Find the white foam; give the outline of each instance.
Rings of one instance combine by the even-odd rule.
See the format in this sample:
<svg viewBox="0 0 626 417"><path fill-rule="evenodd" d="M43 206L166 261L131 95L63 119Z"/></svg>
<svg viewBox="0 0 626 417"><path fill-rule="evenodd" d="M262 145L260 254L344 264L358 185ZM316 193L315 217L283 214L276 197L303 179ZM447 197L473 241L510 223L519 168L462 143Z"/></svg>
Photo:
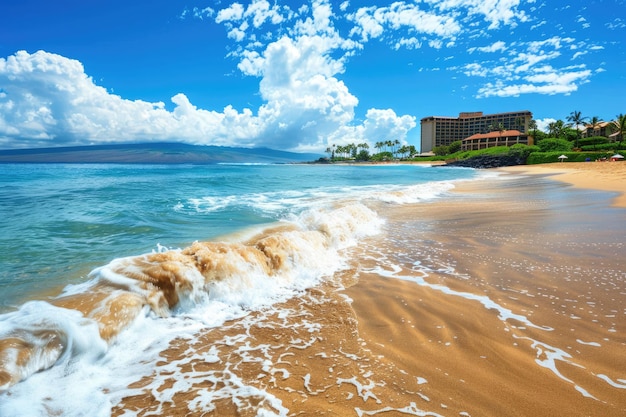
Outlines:
<svg viewBox="0 0 626 417"><path fill-rule="evenodd" d="M402 414L423 417L429 416L432 417L444 417L440 414L436 413L422 410L417 407L416 403L412 402L408 406L401 408L384 407L384 408L377 410L363 410L359 408L355 408L356 413L359 417L368 416L372 416L380 414L385 414L394 411Z"/></svg>
<svg viewBox="0 0 626 417"><path fill-rule="evenodd" d="M362 402L366 402L370 399L374 399L377 404L381 404L381 400L374 394L373 389L377 386L374 382L370 380L366 383L359 382L355 376L351 378L337 378L337 385L348 384L352 385L356 388L357 394L364 401Z"/></svg>
<svg viewBox="0 0 626 417"><path fill-rule="evenodd" d="M135 390L127 387L142 376L152 373L162 351L176 338L191 339L200 330L223 325L227 320L246 318L251 311L259 311L300 293L345 266L339 251L359 243L362 238L378 233L383 220L363 202L374 200L395 204L416 203L441 196L454 187L452 182L434 182L412 186L345 187L342 191L332 187L304 192L259 193L229 198L209 196L180 202L175 206L177 211L209 212L241 204L257 208L265 213L281 213L276 216L297 225L300 229L287 235L297 249L287 257L288 265L280 274L270 276L250 266L241 265L241 274L206 283L198 272L186 271L186 278L193 284L191 290L180 294L180 303L170 311L161 311L145 306L138 317L108 346L99 336L97 324L77 312L58 308L43 302L27 304L12 314L0 316L0 337L16 331L20 322L29 330L52 327L57 329L68 339L65 350L54 357L39 357L31 369L26 369L26 380L0 393L0 415L37 416L51 414L70 416L108 416L113 406L125 397L139 394L142 389L153 389L158 401L164 401L184 384L199 384L218 378L217 374L200 373L178 380L172 390L158 391L159 374L152 386ZM215 399L253 396L262 397L267 406L256 415L284 416L288 412L275 397L245 384L233 373L229 373L226 365L227 384L218 391L202 390L190 405L197 410L208 410ZM66 287L62 296L76 295L91 291L97 284L108 283L121 290L142 294L147 292L132 277L116 272L116 267L132 258L117 258L107 265L94 269L86 283ZM372 382L363 383L353 378L337 382L354 385L362 400L375 399ZM199 356L191 355L183 359L187 363L197 360L207 363L219 360L219 352L212 349ZM311 338L291 341L293 348L306 348L316 342L316 328L311 326ZM178 362L160 367L160 375L168 375L182 363ZM264 364L263 371L285 377L285 370ZM164 253L173 249L157 246L156 253ZM407 406L404 413L419 413L418 409ZM123 416L134 416L134 412L127 410ZM310 239L315 234L320 235L320 240Z"/></svg>
<svg viewBox="0 0 626 417"><path fill-rule="evenodd" d="M540 326L533 323L526 317L522 315L514 313L510 310L498 304L485 295L478 295L466 292L457 291L443 285L427 283L423 276L408 276L399 274L401 268L395 265L387 266L388 270L379 265L369 270L382 276L414 282L419 285L430 288L448 295L461 297L465 299L477 301L483 305L487 309L497 311L499 319L504 322L514 320L522 323L529 327L551 332L553 329L547 326ZM576 367L583 368L582 366L570 360L572 356L561 349L528 337L513 334L513 338L531 341L531 347L536 350L537 357L535 361L538 365L549 370L562 380L573 385L575 389L585 397L597 400L593 395L570 379L564 376L559 370L556 365L557 361L566 363ZM599 377L610 383L610 379ZM517 330L524 330L521 326Z"/></svg>
<svg viewBox="0 0 626 417"><path fill-rule="evenodd" d="M240 207L257 210L266 214L273 214L279 216L284 212L298 213L341 201L353 201L376 200L394 204L409 204L418 203L442 197L454 188L454 181L433 181L410 185L399 185L395 184L352 186L329 186L312 189L276 191L244 194L240 195L211 195L190 198L185 202L178 202L175 207L176 212L187 211L202 213L208 213Z"/></svg>
<svg viewBox="0 0 626 417"><path fill-rule="evenodd" d="M479 301L485 308L497 311L499 319L503 321L514 320L522 323L530 327L548 331L554 330L550 327L546 326L540 326L533 323L526 317L522 315L514 313L510 310L498 304L487 296L483 295L479 295L467 292L457 291L443 285L427 283L422 276L408 276L397 274L402 270L397 266L392 266L393 270L386 270L380 266L376 266L369 271L384 276L413 282L421 286L427 287L445 294L461 297L470 300Z"/></svg>
<svg viewBox="0 0 626 417"><path fill-rule="evenodd" d="M431 182L404 187L397 187L391 186L372 195L372 197L385 202L397 204L414 204L434 199L442 196L454 188L453 182L445 181L440 182Z"/></svg>
<svg viewBox="0 0 626 417"><path fill-rule="evenodd" d="M579 339L575 340L580 344L584 345L597 347L601 347L601 344L596 342L586 342Z"/></svg>
<svg viewBox="0 0 626 417"><path fill-rule="evenodd" d="M259 311L291 297L316 284L344 266L338 250L358 243L360 238L378 232L381 220L375 212L358 203L345 205L334 209L305 211L293 219L300 229L286 232L282 235L289 243L285 266L271 276L244 260L229 259L238 265L236 274L206 283L197 269L182 272L193 287L185 293L180 293L180 303L169 312L145 306L140 315L108 346L99 336L97 324L76 311L61 309L42 302L27 304L12 314L0 316L0 337L16 330L20 322L29 331L38 328L58 328L68 340L66 349L53 358L42 358L28 374L40 369L50 369L35 374L0 394L0 415L45 415L47 409L64 416L95 415L108 415L112 406L125 397L139 394L140 390L129 389L128 385L142 376L152 373L161 353L173 339L192 339L200 330L223 325L228 320L245 318L252 311ZM95 285L110 284L117 290L149 295L133 276L142 274L131 257L117 259L92 271L88 282L66 288L63 295L74 295L90 291ZM268 406L257 415L286 415L287 411L276 398L242 382L236 374L231 371L227 385L218 390L202 390L189 406L198 410L208 410L214 398L262 397ZM192 374L176 380L175 386L158 394L157 402L164 401L177 390L185 389L180 384L204 383L211 378L219 379L217 374ZM293 349L305 349L316 342L319 327L304 325L312 337L289 341ZM197 360L207 362L220 360L217 350L198 356L192 354L182 360L187 362ZM180 361L159 368L161 375L171 375L180 365ZM285 376L286 371L264 364L265 372ZM151 266L153 262L148 255L141 255L141 261ZM365 385L359 387L361 395L370 396ZM158 375L154 383L155 393L160 380ZM134 415L132 411L126 410L125 417ZM244 349L238 353L248 358ZM68 399L65 392L73 392Z"/></svg>
<svg viewBox="0 0 626 417"><path fill-rule="evenodd" d="M608 383L615 388L626 389L626 379L619 379L616 381L620 381L621 382L617 382L608 377L607 375L603 374L597 374L596 376L601 379Z"/></svg>

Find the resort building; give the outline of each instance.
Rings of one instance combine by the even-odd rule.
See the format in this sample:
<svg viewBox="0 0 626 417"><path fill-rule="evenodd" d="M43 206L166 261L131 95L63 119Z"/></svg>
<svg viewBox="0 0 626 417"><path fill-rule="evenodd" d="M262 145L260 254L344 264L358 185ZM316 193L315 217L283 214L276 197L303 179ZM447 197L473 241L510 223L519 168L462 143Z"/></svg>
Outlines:
<svg viewBox="0 0 626 417"><path fill-rule="evenodd" d="M523 134L517 130L505 130L503 131L494 131L483 134L476 134L462 140L462 150L477 150L499 146L511 146L517 144L532 145L532 138L525 134Z"/></svg>
<svg viewBox="0 0 626 417"><path fill-rule="evenodd" d="M589 137L598 136L609 137L611 134L612 122L599 121L595 126L591 124L585 125L581 131L581 137Z"/></svg>
<svg viewBox="0 0 626 417"><path fill-rule="evenodd" d="M528 136L529 124L532 118L532 113L528 111L511 112L485 115L481 112L461 112L458 117L430 116L421 119L421 153L428 153L438 146L446 146L456 141L462 141L474 135L494 133L500 143L500 136L505 137L500 134L515 130L518 134L510 133L509 138L518 137L515 142L510 140L506 143L521 143L527 144L529 140ZM468 146L475 145L475 140L466 142ZM495 143L495 140L484 142L486 143ZM500 128L505 129L500 132Z"/></svg>

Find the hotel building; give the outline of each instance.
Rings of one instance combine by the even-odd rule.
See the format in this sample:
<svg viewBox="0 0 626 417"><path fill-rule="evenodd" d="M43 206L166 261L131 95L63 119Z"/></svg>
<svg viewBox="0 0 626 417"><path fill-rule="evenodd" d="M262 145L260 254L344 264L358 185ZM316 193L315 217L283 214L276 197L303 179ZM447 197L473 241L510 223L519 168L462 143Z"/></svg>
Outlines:
<svg viewBox="0 0 626 417"><path fill-rule="evenodd" d="M518 138L513 142L507 141L507 144L521 143L528 144L528 128L533 114L529 111L512 112L484 115L483 112L461 112L458 117L430 116L421 119L421 153L428 153L438 146L449 145L453 142L468 139L475 134L486 135L495 130L501 124L508 137L513 136L513 131L518 132L514 135ZM489 141L490 146L495 146L493 141ZM470 147L475 149L475 143ZM466 147L470 148L469 141Z"/></svg>

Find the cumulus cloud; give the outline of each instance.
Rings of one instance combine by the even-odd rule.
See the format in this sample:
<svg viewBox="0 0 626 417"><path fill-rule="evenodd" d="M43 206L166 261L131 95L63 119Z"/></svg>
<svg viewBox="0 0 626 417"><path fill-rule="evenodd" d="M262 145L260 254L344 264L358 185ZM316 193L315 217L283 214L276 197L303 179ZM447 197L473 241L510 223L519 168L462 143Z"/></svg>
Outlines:
<svg viewBox="0 0 626 417"><path fill-rule="evenodd" d="M537 127L539 130L547 133L549 131L548 126L552 123L556 122L556 119L552 118L545 118L543 119L536 119Z"/></svg>
<svg viewBox="0 0 626 417"><path fill-rule="evenodd" d="M352 8L348 0L336 5L328 0L313 0L294 9L286 2L271 2L267 0L248 0L210 8L186 10L180 18L194 17L210 24L222 26L230 42L228 56L243 76L258 78L258 93L263 102L255 109L236 109L232 106L217 110L197 108L182 92L171 97L172 107L140 100L129 100L108 91L89 76L79 61L43 51L32 53L22 51L0 60L0 148L91 143L170 141L231 146L265 146L289 150L323 151L330 143L341 144L357 141L372 144L384 139L405 141L409 131L416 127L416 117L409 115L399 115L392 109L361 109L362 121L355 118L359 101L342 78L350 59L367 47L368 42L380 42L396 50L453 48L462 37L472 45L465 50L491 58L448 69L487 81L477 90L477 97L512 96L529 93L550 94L569 94L588 81L593 72L582 66L561 68L553 62L575 43L573 38L556 37L509 44L499 40L483 42L484 31L511 30L530 19L520 7L520 0L448 0L396 1L381 7L374 5ZM579 57L581 52L573 50L571 58ZM341 31L336 26L340 20L342 25Z"/></svg>
<svg viewBox="0 0 626 417"><path fill-rule="evenodd" d="M21 146L48 146L139 141L164 141L185 139L189 143L229 144L234 142L244 144L259 134L259 121L248 109L240 113L228 107L221 113L198 109L192 105L184 94L178 94L171 99L175 106L173 111L167 111L163 102L152 103L139 100L131 101L110 93L104 88L95 84L92 78L86 74L80 62L62 56L41 51L31 54L21 51L5 59L0 58L0 84L4 93L0 97L0 143L4 148L14 146L18 140Z"/></svg>
<svg viewBox="0 0 626 417"><path fill-rule="evenodd" d="M358 100L337 76L345 70L345 61L359 44L339 36L333 25L333 16L330 4L324 1L314 1L309 8L302 8L297 12L307 14L293 21L289 32L263 43L251 42L231 55L239 60L238 68L246 75L260 78L259 91L263 103L259 108L238 110L230 106L218 111L199 109L181 92L170 99L175 106L170 112L162 102L154 103L138 100L132 101L111 93L93 81L79 61L43 51L32 53L22 51L0 61L0 147L48 146L139 141L183 141L188 143L236 146L263 146L291 150L323 150L331 137L338 142L347 141L339 134L359 132L362 141L379 140L381 136L394 136L404 141L407 131L416 125L413 116L398 116L391 111L380 113L374 109L369 110L364 123L355 122L354 115ZM294 11L274 6L263 0L255 0L246 7L236 3L222 10L207 12L201 16L215 15L215 21L225 25L232 38L243 41L253 39L252 27L278 24L287 18L294 19Z"/></svg>

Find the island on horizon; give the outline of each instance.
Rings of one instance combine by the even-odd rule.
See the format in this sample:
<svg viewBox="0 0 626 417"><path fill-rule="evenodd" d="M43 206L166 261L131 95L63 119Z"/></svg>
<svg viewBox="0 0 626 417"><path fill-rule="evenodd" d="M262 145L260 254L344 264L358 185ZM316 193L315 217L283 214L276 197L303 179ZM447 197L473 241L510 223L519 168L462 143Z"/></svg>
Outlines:
<svg viewBox="0 0 626 417"><path fill-rule="evenodd" d="M251 148L196 145L163 142L165 143L143 143L94 145L63 147L37 148L0 150L0 163L117 163L130 164L134 163L153 164L206 164L229 163L296 163L312 161L319 159L321 155L310 153L299 153L283 151L266 148Z"/></svg>

